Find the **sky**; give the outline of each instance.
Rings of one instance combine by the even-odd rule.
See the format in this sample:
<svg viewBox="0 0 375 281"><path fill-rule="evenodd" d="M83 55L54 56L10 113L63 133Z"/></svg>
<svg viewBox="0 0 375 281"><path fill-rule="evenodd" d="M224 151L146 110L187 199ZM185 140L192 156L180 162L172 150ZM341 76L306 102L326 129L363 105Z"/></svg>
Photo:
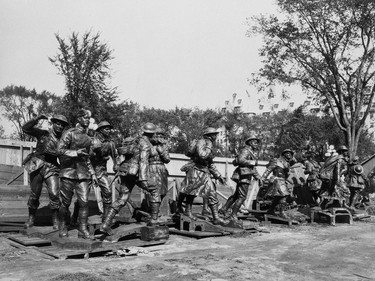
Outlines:
<svg viewBox="0 0 375 281"><path fill-rule="evenodd" d="M276 13L277 10L273 0L116 0L0 0L0 89L12 84L40 91L46 90L61 96L65 93L64 80L48 59L57 54L58 46L55 34L67 39L73 31L82 34L87 31L101 34L101 38L113 51L114 59L110 62L112 76L111 86L118 87L119 99L136 102L142 106L166 109L178 107L207 109L220 107L236 92L253 91L247 80L261 65L261 59L257 53L262 42L260 37L247 37L246 32L249 28L246 19L258 14Z"/></svg>

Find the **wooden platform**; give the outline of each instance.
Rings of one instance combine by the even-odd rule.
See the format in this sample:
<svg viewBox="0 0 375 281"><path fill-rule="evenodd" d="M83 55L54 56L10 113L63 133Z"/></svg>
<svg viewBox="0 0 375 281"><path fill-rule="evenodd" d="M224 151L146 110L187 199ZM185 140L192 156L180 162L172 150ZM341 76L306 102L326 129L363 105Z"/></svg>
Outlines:
<svg viewBox="0 0 375 281"><path fill-rule="evenodd" d="M11 242L10 244L15 247L23 249L32 253L39 257L43 257L47 259L61 259L86 258L104 255L116 250L131 247L148 247L158 245L165 244L167 240L151 241L143 241L139 239L133 239L119 242L115 243L107 243L103 242L101 247L90 250L84 249L66 249L52 245L50 241L48 240L37 237L29 237L25 235L21 234L14 234L7 237Z"/></svg>

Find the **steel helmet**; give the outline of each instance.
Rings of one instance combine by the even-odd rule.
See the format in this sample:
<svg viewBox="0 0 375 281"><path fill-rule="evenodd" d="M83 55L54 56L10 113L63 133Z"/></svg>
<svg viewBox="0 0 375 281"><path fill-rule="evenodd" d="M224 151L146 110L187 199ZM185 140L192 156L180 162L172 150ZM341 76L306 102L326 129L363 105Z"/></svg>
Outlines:
<svg viewBox="0 0 375 281"><path fill-rule="evenodd" d="M203 133L203 135L219 134L217 133L219 133L215 128L209 127L205 129Z"/></svg>
<svg viewBox="0 0 375 281"><path fill-rule="evenodd" d="M260 142L260 139L254 134L250 134L248 138L246 138L245 143L246 143L251 140L258 140L256 141Z"/></svg>
<svg viewBox="0 0 375 281"><path fill-rule="evenodd" d="M96 131L97 131L102 128L106 127L113 128L113 127L110 123L106 121L103 121L99 123L97 129L96 127Z"/></svg>
<svg viewBox="0 0 375 281"><path fill-rule="evenodd" d="M355 165L353 169L354 173L357 173L355 174L359 175L363 173L363 167L361 165L357 164L358 165Z"/></svg>
<svg viewBox="0 0 375 281"><path fill-rule="evenodd" d="M69 124L66 117L62 115L56 115L51 118L51 122L55 123L57 121L63 122L65 125L65 126L69 125Z"/></svg>
<svg viewBox="0 0 375 281"><path fill-rule="evenodd" d="M345 145L341 145L339 146L338 147L336 151L338 152L343 151L348 151L348 149Z"/></svg>
<svg viewBox="0 0 375 281"><path fill-rule="evenodd" d="M149 122L145 123L142 127L142 131L145 133L155 133L156 131L156 127L153 123Z"/></svg>
<svg viewBox="0 0 375 281"><path fill-rule="evenodd" d="M284 154L289 152L290 153L293 155L294 155L294 151L293 151L290 149L286 149L280 154L284 155Z"/></svg>

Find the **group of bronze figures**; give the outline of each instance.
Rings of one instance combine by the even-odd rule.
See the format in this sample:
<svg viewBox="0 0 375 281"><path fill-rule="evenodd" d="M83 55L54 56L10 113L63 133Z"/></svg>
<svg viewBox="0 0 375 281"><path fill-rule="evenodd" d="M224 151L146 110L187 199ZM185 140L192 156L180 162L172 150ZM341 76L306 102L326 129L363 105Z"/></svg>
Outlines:
<svg viewBox="0 0 375 281"><path fill-rule="evenodd" d="M78 225L79 237L93 239L88 229L89 197L91 186L99 186L103 205L101 232L110 233L113 219L126 204L134 187L138 186L147 194L148 210L150 214L148 225L153 226L159 225L159 210L161 202L168 192L168 173L165 164L170 162L167 137L164 131L152 123L143 124L142 133L138 136L125 138L121 146L117 148L111 138L112 125L105 120L99 123L93 136L88 136L88 128L91 116L90 110L81 109L77 114L77 126L67 129L69 124L65 116L57 115L50 119L52 126L50 130L39 129L38 122L43 119L48 119L46 115L41 115L23 125L24 132L36 138L37 144L34 152L24 161L25 169L29 172L31 192L28 204L29 216L25 225L28 229L33 226L43 184L47 186L50 201L49 206L52 212L53 229L59 229L60 237L68 237L68 220ZM218 131L213 128L207 128L200 139L194 140L190 145L186 154L191 160L180 169L186 173L178 194L176 214L184 215L196 221L192 208L195 196L202 196L204 204L204 211L208 212L209 206L213 224L225 226L228 222L237 220L237 215L246 198L252 183L256 180L263 187L265 182L269 187L267 193L273 199L267 213L274 214L278 206L279 216L284 217L288 197L293 193L293 183L288 179L291 168L297 161L292 150L287 149L282 152L280 157L270 161L265 172L261 175L257 172L259 146L260 140L255 134L246 139L245 144L232 163L237 167L231 179L236 182L236 190L220 209L215 180L224 185L225 181L213 162L214 156L214 147ZM308 150L304 152L305 157L303 162L307 176L306 183L317 203L323 194L343 196L348 196L348 208L352 208L360 190L364 188L366 179L358 162L348 163L347 148L343 146L338 149L339 154L328 159L323 168L314 158L316 153ZM114 164L113 168L120 183L119 197L112 202L112 185L107 172L107 162L111 157ZM77 199L72 218L68 210L75 192ZM341 176L346 175L345 181Z"/></svg>

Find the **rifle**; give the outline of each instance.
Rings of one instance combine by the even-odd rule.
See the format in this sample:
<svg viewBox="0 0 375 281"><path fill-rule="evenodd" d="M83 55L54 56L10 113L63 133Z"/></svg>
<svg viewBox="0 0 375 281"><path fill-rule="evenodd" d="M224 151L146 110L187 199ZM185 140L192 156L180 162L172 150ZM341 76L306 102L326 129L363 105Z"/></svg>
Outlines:
<svg viewBox="0 0 375 281"><path fill-rule="evenodd" d="M97 183L93 182L92 183L92 184L94 191L97 202L98 207L101 213L103 213L103 204L101 195L100 188Z"/></svg>

